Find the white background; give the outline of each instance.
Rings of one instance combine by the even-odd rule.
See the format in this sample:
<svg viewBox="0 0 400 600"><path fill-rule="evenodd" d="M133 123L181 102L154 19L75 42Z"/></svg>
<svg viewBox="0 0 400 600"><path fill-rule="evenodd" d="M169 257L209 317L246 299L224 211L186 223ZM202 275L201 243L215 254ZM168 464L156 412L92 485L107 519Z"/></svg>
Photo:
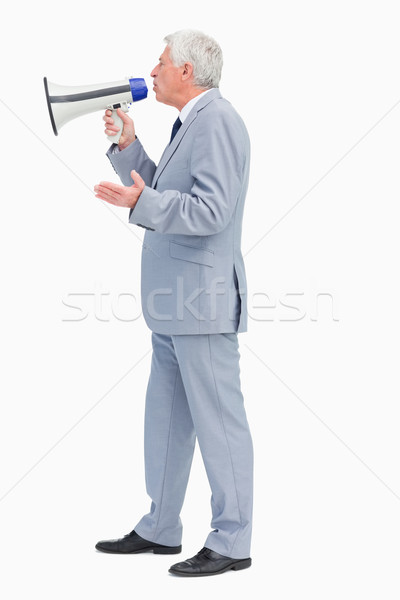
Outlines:
<svg viewBox="0 0 400 600"><path fill-rule="evenodd" d="M398 353L399 347L398 231L400 107L398 1L373 1L190 2L23 2L7 3L2 10L0 111L1 115L1 336L2 356L0 446L1 457L0 504L1 596L9 600L24 598L208 598L335 599L398 599L400 478ZM210 528L209 487L197 453L184 508L184 552L179 557L104 555L93 550L97 540L128 534L148 506L143 477L143 406L150 361L150 335L133 300L139 295L141 230L127 224L127 212L103 205L92 193L93 185L103 179L118 181L105 155L107 147L100 112L71 122L55 138L49 123L42 78L69 86L118 80L126 76L145 77L151 91L149 74L163 50L163 35L185 27L202 29L220 41L225 61L221 90L245 119L252 140L252 171L242 238L250 293L250 331L241 336L242 382L256 453L256 490L252 569L215 578L179 579L167 574L170 564L198 552ZM130 113L148 153L157 161L167 141L177 110L157 103L150 90L149 99L133 106Z"/></svg>

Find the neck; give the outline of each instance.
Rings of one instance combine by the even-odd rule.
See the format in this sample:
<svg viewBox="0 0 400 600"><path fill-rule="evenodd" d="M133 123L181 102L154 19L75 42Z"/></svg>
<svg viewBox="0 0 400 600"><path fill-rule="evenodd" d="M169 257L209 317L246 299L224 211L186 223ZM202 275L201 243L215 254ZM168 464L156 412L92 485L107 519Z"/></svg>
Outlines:
<svg viewBox="0 0 400 600"><path fill-rule="evenodd" d="M177 99L175 106L180 112L184 106L192 99L196 97L205 91L206 91L206 88L190 88Z"/></svg>

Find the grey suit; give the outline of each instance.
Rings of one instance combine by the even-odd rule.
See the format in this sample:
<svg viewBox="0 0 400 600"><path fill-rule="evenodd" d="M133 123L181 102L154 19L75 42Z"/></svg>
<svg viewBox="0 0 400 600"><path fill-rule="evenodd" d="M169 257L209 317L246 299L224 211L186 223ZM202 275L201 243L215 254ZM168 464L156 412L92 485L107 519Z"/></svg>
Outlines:
<svg viewBox="0 0 400 600"><path fill-rule="evenodd" d="M206 540L206 546L226 556L246 559L250 552L252 505L252 444L240 387L237 332L246 331L246 283L244 265L240 248L243 207L248 184L250 147L247 132L242 119L216 88L199 99L155 167L138 139L121 153L107 153L124 185L132 185L130 173L133 168L145 179L146 186L129 218L130 222L146 228L142 254L142 306L146 322L153 333L153 361L146 398L145 453L147 491L152 500L151 510L134 528L145 539L168 545L180 545L182 530L179 515L184 498L195 442L197 437L212 491L213 530Z"/></svg>

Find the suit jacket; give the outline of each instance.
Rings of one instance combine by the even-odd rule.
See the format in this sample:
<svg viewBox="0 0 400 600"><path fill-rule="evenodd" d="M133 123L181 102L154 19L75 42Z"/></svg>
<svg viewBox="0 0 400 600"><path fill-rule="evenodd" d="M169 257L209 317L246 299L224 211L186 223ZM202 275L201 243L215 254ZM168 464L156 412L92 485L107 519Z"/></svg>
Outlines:
<svg viewBox="0 0 400 600"><path fill-rule="evenodd" d="M244 203L248 184L250 151L249 138L243 121L228 101L223 99L218 89L213 89L195 104L170 145L165 150L157 167L147 155L139 139L119 153L113 154L111 149L106 153L124 185L132 185L131 170L135 169L147 183L129 217L130 222L146 228L142 252L142 307L146 323L152 331L162 334L200 334L242 332L247 326L245 269L240 246Z"/></svg>

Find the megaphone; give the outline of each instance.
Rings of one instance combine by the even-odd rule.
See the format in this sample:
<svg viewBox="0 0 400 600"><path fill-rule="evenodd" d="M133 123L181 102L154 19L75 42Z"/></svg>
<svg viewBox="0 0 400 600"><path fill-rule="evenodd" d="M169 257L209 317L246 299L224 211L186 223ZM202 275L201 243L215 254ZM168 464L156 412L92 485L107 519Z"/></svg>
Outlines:
<svg viewBox="0 0 400 600"><path fill-rule="evenodd" d="M66 123L85 114L101 110L110 109L115 123L121 130L112 136L107 136L111 142L118 143L123 127L123 123L116 111L120 107L124 112L128 112L130 103L147 98L147 87L144 78L132 78L101 84L91 84L83 86L62 86L49 82L44 76L44 86L50 118L54 134L58 136L58 130Z"/></svg>

